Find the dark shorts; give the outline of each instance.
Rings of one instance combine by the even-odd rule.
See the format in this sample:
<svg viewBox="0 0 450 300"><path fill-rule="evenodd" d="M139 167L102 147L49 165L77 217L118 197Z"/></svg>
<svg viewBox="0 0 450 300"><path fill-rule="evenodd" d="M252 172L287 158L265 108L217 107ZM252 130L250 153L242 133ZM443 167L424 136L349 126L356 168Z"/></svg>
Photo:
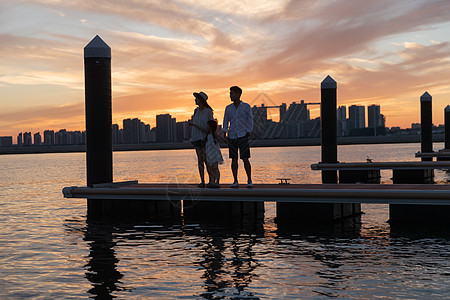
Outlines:
<svg viewBox="0 0 450 300"><path fill-rule="evenodd" d="M248 136L245 136L237 139L229 139L228 145L229 147L229 158L233 159L233 158L237 159L238 157L238 150L239 148L240 159L250 158L250 150Z"/></svg>

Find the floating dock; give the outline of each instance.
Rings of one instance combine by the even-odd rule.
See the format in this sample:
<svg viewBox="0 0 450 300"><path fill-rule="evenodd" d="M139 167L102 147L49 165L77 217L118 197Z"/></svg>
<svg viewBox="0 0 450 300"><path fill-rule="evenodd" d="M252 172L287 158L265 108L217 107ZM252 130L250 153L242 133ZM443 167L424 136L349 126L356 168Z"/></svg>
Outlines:
<svg viewBox="0 0 450 300"><path fill-rule="evenodd" d="M155 184L134 182L126 184L120 183L115 184L99 185L92 187L67 187L63 189L64 197L69 198L87 198L91 200L101 199L116 200L136 200L171 201L187 200L192 201L213 201L266 202L323 203L365 203L388 204L435 205L450 205L450 185L410 184L255 184L253 188L231 188L227 185L223 185L219 188L199 188L192 184Z"/></svg>
<svg viewBox="0 0 450 300"><path fill-rule="evenodd" d="M324 163L312 164L311 167L312 170L356 170L379 169L399 169L406 170L429 169L450 169L450 162L418 161L417 163L416 161L398 162L393 161L391 162L364 162L342 163Z"/></svg>

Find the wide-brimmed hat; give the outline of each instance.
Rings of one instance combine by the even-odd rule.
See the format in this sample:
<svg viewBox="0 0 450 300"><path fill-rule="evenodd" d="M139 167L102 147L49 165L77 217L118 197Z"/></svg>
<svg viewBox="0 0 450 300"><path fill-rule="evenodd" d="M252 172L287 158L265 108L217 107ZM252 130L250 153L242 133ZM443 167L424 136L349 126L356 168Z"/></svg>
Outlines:
<svg viewBox="0 0 450 300"><path fill-rule="evenodd" d="M199 97L203 99L205 101L209 100L208 99L208 97L205 92L199 91L201 92L196 93L198 92L194 92L193 94L196 98L200 98Z"/></svg>

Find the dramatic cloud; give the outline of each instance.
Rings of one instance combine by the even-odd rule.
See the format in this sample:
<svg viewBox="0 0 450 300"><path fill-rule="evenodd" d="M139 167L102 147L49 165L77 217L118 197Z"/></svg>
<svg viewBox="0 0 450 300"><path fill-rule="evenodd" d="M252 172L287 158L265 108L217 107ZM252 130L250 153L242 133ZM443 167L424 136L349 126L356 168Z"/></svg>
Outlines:
<svg viewBox="0 0 450 300"><path fill-rule="evenodd" d="M450 38L448 34L450 6L449 0L389 0L367 1L352 0L218 1L171 0L165 1L115 1L111 0L85 1L5 0L0 3L0 102L1 108L0 135L15 135L19 132L39 128L57 130L64 127L69 130L84 129L84 93L83 48L97 33L112 47L113 95L113 120L120 125L123 118L138 117L154 126L155 114L170 113L180 120L188 119L194 108L192 92L202 90L208 93L217 118L221 120L224 107L229 103L228 87L237 84L244 88L243 98L248 102L259 105L263 94L270 98L271 105L303 100L316 102L320 97L319 83L329 74L338 82L338 105L365 104L380 104L388 126L406 126L419 121L419 96L427 90L433 97L434 123L443 123L442 110L448 103L450 92L447 79L450 75ZM319 109L311 107L313 117L317 116Z"/></svg>

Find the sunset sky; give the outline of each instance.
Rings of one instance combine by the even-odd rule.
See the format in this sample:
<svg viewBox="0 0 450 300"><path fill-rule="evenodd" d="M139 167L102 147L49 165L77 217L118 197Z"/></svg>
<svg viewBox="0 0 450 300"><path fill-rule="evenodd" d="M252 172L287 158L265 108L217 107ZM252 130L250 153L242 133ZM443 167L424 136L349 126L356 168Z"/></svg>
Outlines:
<svg viewBox="0 0 450 300"><path fill-rule="evenodd" d="M444 109L450 102L450 0L312 0L274 1L252 0L243 1L187 0L152 1L60 0L0 0L0 136L11 135L15 138L19 132L51 129L84 130L84 82L83 49L97 34L112 48L113 106L113 122L122 127L123 118L138 118L154 127L156 114L170 113L179 121L188 120L195 107L192 92L201 90L208 94L216 116L221 122L225 106L229 103L229 86L238 85L244 90L242 99L252 105L277 105L296 101L317 102L320 98L320 83L328 74L338 82L338 105L380 105L388 126L410 127L411 123L420 122L420 97L426 90L433 96L433 123L443 124ZM319 106L311 106L311 117L319 117ZM277 110L270 110L268 115L276 119Z"/></svg>

